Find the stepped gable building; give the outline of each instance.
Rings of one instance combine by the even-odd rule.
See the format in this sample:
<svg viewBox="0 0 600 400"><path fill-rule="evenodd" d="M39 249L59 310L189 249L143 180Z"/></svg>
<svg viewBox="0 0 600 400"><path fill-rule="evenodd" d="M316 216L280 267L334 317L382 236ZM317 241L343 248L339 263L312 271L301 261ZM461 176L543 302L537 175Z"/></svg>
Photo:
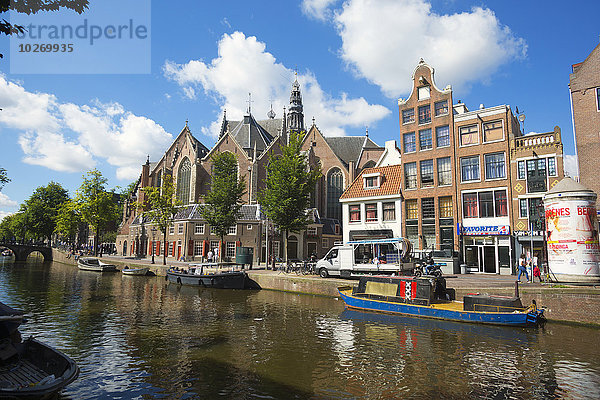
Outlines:
<svg viewBox="0 0 600 400"><path fill-rule="evenodd" d="M414 72L412 91L408 99L399 99L401 156L404 208L402 215L402 231L417 249L433 249L458 252L472 272L511 274L521 253L536 254L543 262L545 255L541 253L544 229L539 206L544 193L563 177L562 146L559 127L555 127L553 132L523 135L518 120L509 105L485 107L482 103L478 109L471 111L460 101L453 105L451 86L440 91L434 84L432 68L421 59Z"/></svg>
<svg viewBox="0 0 600 400"><path fill-rule="evenodd" d="M133 194L125 204L123 221L117 237L117 249L119 254L140 256L161 255L166 252L168 257L181 258L197 261L202 259L209 250L218 246L226 257L230 259L235 256L235 247L254 247L255 261L264 261L267 253L266 237L269 237L269 253L281 258L283 247L279 233L271 227L267 235L267 224L257 202L257 193L263 189L269 157L280 152L280 146L287 143L291 131L304 132L304 117L300 86L296 79L292 86L289 111L284 110L282 118L277 119L272 108L267 114L268 119L256 120L249 106L242 120L228 120L225 113L217 142L210 150L193 136L187 124L158 162L147 161L143 166ZM220 243L201 216L203 196L209 191L212 167L211 155L228 150L237 156L239 176L244 177L247 186L240 217L236 225L230 228L224 243ZM339 205L339 198L344 188L343 174L338 176L343 178L335 183L343 186L328 191L323 183L321 192L315 193L314 200L315 207L311 212L312 223L305 232L290 235L289 258L304 258L311 254L322 256L341 236L339 218L335 212L327 213L327 203L318 196L330 196ZM183 204L167 236L167 242L162 244L162 233L152 229L151 222L141 217L141 212L133 207L134 202L146 199L141 189L147 186L161 187L163 177L167 174L173 176L176 188L176 197ZM346 138L346 143L362 143L353 147L354 153L348 151L342 142L337 145L339 156L331 150L328 156L320 157L313 146L306 146L310 134L305 134L304 148L311 163L320 163L324 170L332 171L331 162L347 175L351 170L354 175L357 165L382 149L367 138ZM326 141L319 132L323 146ZM351 181L349 175L344 182Z"/></svg>
<svg viewBox="0 0 600 400"><path fill-rule="evenodd" d="M579 181L596 193L600 195L600 181L597 177L597 172L600 168L600 124L600 43L594 49L583 62L572 65L569 86L571 99L573 127L576 143L576 149L579 167Z"/></svg>

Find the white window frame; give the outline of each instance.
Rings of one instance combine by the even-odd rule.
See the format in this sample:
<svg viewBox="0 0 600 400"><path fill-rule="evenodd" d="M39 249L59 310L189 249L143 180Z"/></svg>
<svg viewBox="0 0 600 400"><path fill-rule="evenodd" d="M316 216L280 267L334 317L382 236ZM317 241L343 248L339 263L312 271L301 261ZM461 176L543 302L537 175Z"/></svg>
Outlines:
<svg viewBox="0 0 600 400"><path fill-rule="evenodd" d="M175 229L173 225L169 227L169 233L170 235L174 235L175 231Z"/></svg>
<svg viewBox="0 0 600 400"><path fill-rule="evenodd" d="M507 171L506 154L503 152L496 152L494 153L490 153L484 154L483 161L484 159L484 164L483 169L485 177L484 179L487 181L502 180L507 179ZM502 154L503 158L503 164L504 166L503 171L503 175L502 177L492 178L488 178L487 173L487 157L490 156L495 156L500 154Z"/></svg>
<svg viewBox="0 0 600 400"><path fill-rule="evenodd" d="M481 160L478 154L473 156L468 156L462 157L459 159L460 163L459 168L461 183L481 182ZM468 158L477 158L478 162L478 179L466 180L463 179L462 168L462 160L466 159L470 159Z"/></svg>
<svg viewBox="0 0 600 400"><path fill-rule="evenodd" d="M378 171L377 173L373 173L363 174L363 188L366 189L376 189L380 187L381 181L381 175ZM374 186L368 186L367 184L368 178L375 178L374 181Z"/></svg>
<svg viewBox="0 0 600 400"><path fill-rule="evenodd" d="M253 225L251 224L247 224L246 228L247 230L251 230L253 229Z"/></svg>
<svg viewBox="0 0 600 400"><path fill-rule="evenodd" d="M197 240L195 241L194 242L194 256L201 256L202 254L203 241L201 240Z"/></svg>
<svg viewBox="0 0 600 400"><path fill-rule="evenodd" d="M318 230L317 232L317 227L308 227L307 230L307 235L310 236L317 236Z"/></svg>
<svg viewBox="0 0 600 400"><path fill-rule="evenodd" d="M236 244L235 240L234 242L226 242L225 255L225 257L231 258L235 257Z"/></svg>
<svg viewBox="0 0 600 400"><path fill-rule="evenodd" d="M203 224L196 224L195 227L195 234L198 235L204 235L205 231L205 225Z"/></svg>
<svg viewBox="0 0 600 400"><path fill-rule="evenodd" d="M275 257L279 257L280 255L280 242L278 241L273 241L272 245L273 254Z"/></svg>
<svg viewBox="0 0 600 400"><path fill-rule="evenodd" d="M184 224L182 223L180 224L178 224L178 234L183 234L184 232Z"/></svg>
<svg viewBox="0 0 600 400"><path fill-rule="evenodd" d="M227 234L228 235L237 235L237 225L232 226L228 227Z"/></svg>

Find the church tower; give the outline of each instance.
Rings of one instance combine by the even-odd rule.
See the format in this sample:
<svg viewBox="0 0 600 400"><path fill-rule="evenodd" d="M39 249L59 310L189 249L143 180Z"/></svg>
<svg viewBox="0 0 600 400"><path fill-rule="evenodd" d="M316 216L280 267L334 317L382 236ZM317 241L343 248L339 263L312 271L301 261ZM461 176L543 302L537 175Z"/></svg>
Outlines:
<svg viewBox="0 0 600 400"><path fill-rule="evenodd" d="M289 109L287 115L287 128L288 132L294 131L299 132L305 130L304 123L304 116L303 111L302 98L300 90L300 86L296 78L292 86L290 97L290 104Z"/></svg>

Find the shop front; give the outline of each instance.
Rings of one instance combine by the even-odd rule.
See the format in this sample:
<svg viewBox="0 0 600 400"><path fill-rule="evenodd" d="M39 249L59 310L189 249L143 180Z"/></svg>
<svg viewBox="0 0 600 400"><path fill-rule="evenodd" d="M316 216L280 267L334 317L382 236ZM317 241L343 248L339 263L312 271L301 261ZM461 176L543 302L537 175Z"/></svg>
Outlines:
<svg viewBox="0 0 600 400"><path fill-rule="evenodd" d="M463 247L464 261L470 273L491 273L509 275L512 273L511 264L511 250L510 229L508 224L504 225L483 225L461 226L461 236Z"/></svg>

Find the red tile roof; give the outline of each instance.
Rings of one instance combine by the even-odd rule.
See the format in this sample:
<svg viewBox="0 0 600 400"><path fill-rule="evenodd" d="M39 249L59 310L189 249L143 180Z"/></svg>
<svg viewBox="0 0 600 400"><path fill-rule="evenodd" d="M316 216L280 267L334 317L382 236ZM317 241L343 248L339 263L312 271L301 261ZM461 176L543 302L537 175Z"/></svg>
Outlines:
<svg viewBox="0 0 600 400"><path fill-rule="evenodd" d="M400 195L402 187L401 165L393 165L387 166L363 169L360 174L344 192L339 199L346 199L368 197L374 197L392 195ZM379 172L381 175L381 183L379 188L364 189L363 176L365 174L373 174Z"/></svg>

